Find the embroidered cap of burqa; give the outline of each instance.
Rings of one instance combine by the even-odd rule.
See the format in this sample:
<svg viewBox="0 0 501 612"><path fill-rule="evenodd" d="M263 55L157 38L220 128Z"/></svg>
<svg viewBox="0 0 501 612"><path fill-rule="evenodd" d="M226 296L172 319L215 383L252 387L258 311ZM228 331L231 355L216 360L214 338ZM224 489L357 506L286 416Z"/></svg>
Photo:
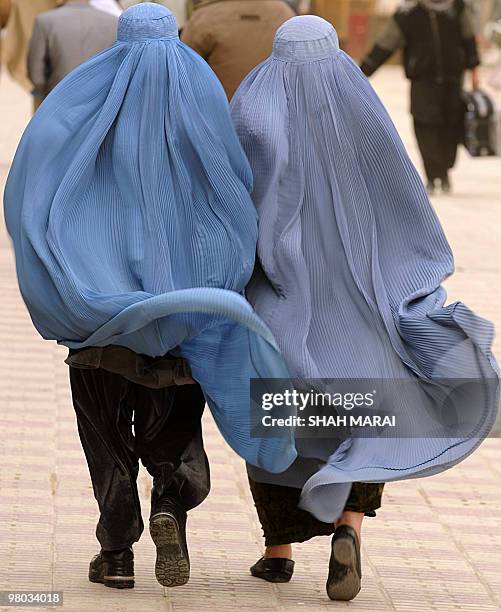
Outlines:
<svg viewBox="0 0 501 612"><path fill-rule="evenodd" d="M22 138L7 183L5 198L6 223L14 244L19 285L34 324L44 338L56 340L69 347L120 345L153 357L173 351L189 360L194 378L200 383L220 430L233 449L251 463L273 471L285 469L296 457L292 439L263 440L251 437L249 421L249 377L285 376L287 371L270 332L241 295L254 267L258 217L250 197L251 172L233 127L224 91L208 64L179 40L175 18L166 8L148 2L130 8L120 17L116 43L72 72L51 93L31 121Z"/></svg>
<svg viewBox="0 0 501 612"><path fill-rule="evenodd" d="M259 213L258 265L246 295L274 334L292 375L307 385L313 379L353 379L353 391L357 391L356 380L376 379L386 383L383 408L405 426L405 436L393 435L388 425L364 437L351 428L340 447L323 438L296 440L300 457L291 469L277 477L249 468L253 479L303 487L301 506L328 523L341 513L352 481L376 482L433 474L453 465L473 451L492 428L498 405L497 365L491 353L493 327L459 302L445 306L446 294L440 283L453 271L452 253L425 191L388 114L360 69L340 48L334 27L320 17L306 16L292 18L277 31L272 56L253 71L241 85L232 102L233 120L254 174L254 201ZM464 380L476 381L474 395L465 392Z"/></svg>

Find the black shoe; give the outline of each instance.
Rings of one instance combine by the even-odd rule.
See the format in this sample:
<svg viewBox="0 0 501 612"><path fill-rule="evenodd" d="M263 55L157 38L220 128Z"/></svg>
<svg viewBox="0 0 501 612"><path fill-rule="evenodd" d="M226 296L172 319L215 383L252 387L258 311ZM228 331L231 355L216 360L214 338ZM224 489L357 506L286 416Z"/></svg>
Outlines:
<svg viewBox="0 0 501 612"><path fill-rule="evenodd" d="M186 537L186 512L182 511L166 502L162 506L162 511L153 513L150 519L150 533L157 550L155 570L156 579L162 586L171 587L182 586L188 582L190 575L190 565Z"/></svg>
<svg viewBox="0 0 501 612"><path fill-rule="evenodd" d="M347 601L351 600L359 593L361 586L361 566L360 545L355 530L348 526L342 525L336 529L332 539L331 554L329 565L329 572L326 587L328 597L332 600L340 600Z"/></svg>
<svg viewBox="0 0 501 612"><path fill-rule="evenodd" d="M269 582L280 583L285 583L291 580L293 573L295 564L293 560L285 558L267 558L261 557L250 569L252 576L260 578Z"/></svg>
<svg viewBox="0 0 501 612"><path fill-rule="evenodd" d="M445 176L441 178L441 186L443 193L447 193L446 194L450 193L452 188L450 182L448 175L445 175Z"/></svg>
<svg viewBox="0 0 501 612"><path fill-rule="evenodd" d="M134 587L134 556L131 547L120 551L102 551L91 560L89 568L89 581L103 584L108 587L121 589Z"/></svg>

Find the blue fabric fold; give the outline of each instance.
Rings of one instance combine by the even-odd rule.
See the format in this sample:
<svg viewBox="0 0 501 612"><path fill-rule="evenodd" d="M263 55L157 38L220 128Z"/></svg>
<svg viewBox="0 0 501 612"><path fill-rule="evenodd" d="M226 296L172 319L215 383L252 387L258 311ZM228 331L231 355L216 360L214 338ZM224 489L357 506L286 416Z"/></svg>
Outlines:
<svg viewBox="0 0 501 612"><path fill-rule="evenodd" d="M170 11L156 4L142 3L121 14L116 44L76 69L51 92L29 124L20 143L8 179L4 198L6 223L14 244L20 289L34 324L42 336L73 348L116 344L153 357L173 351L188 359L195 379L200 383L219 428L230 445L250 463L274 472L286 469L296 457L292 436L272 440L250 437L249 379L255 377L287 377L287 369L269 330L242 296L254 266L258 219L250 195L252 174L232 125L224 90L206 62L178 40L176 22Z"/></svg>
<svg viewBox="0 0 501 612"><path fill-rule="evenodd" d="M253 198L259 213L258 266L246 295L273 333L294 379L374 379L417 383L413 401L398 401L386 407L388 412L430 434L396 439L386 430L371 438L350 436L337 448L339 441L297 439L299 460L283 475L273 476L249 467L252 479L303 487L301 506L328 523L341 514L347 495L346 481L381 482L438 473L468 456L488 434L494 422L499 404L498 368L492 352L493 326L460 303L445 306L446 294L440 283L453 272L453 255L421 181L386 110L360 69L340 48L334 28L320 17L293 17L278 30L272 56L254 70L241 85L232 101L232 118L254 174ZM466 394L458 394L450 416L444 418L439 400L459 378L477 380L481 398L472 405ZM455 435L454 422L465 418L471 429L462 436ZM317 460L317 470L312 472L312 460Z"/></svg>

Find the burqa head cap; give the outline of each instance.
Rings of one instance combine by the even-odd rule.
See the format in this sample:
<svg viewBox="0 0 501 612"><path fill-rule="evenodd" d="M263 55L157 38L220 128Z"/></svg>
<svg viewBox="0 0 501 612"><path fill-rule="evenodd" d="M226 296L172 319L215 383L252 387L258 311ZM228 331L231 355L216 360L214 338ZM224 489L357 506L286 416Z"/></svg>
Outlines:
<svg viewBox="0 0 501 612"><path fill-rule="evenodd" d="M325 59L336 54L340 50L338 36L336 30L329 22L318 16L306 15L291 18L280 27L276 34L273 46L273 57L279 60L291 62L305 62Z"/></svg>
<svg viewBox="0 0 501 612"><path fill-rule="evenodd" d="M165 7L158 4L148 2L135 5L127 10L120 16L118 24L117 40L123 42L139 42L151 39L174 39L178 37L178 28L176 19L172 12Z"/></svg>

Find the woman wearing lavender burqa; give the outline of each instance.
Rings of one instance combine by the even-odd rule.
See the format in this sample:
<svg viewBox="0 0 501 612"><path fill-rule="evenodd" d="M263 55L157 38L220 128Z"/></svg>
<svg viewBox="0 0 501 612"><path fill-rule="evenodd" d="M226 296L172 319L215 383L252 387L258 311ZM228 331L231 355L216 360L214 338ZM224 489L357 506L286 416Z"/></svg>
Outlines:
<svg viewBox="0 0 501 612"><path fill-rule="evenodd" d="M395 417L397 427L384 426L371 432L354 424L341 435L304 436L298 424L295 443L300 456L286 472L274 475L249 465L248 470L252 492L265 536L266 554L250 569L253 575L276 583L290 580L294 569L291 544L334 532L326 591L331 599L349 600L356 596L361 586L360 544L362 519L379 508L383 482L433 474L447 469L471 453L491 429L498 405L498 369L491 351L493 325L473 314L461 301L445 306L446 294L440 283L453 272L453 256L425 189L390 118L362 71L340 48L333 26L317 16L293 17L277 31L272 56L252 72L241 85L232 102L233 120L254 174L253 198L259 213L258 263L246 295L273 333L299 388L328 391L332 382L349 381L355 391L370 381L378 382L377 411Z"/></svg>

